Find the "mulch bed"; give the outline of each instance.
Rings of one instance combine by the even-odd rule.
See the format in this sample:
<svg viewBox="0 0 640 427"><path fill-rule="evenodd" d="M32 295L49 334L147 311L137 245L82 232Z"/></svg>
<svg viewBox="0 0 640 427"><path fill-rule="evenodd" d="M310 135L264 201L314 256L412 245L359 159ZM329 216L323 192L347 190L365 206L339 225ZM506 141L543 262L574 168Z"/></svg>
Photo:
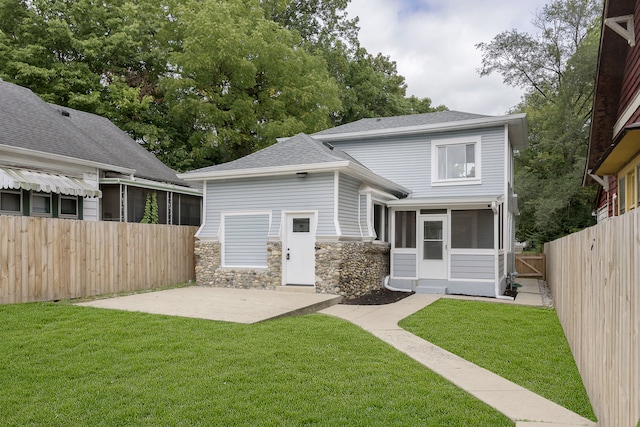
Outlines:
<svg viewBox="0 0 640 427"><path fill-rule="evenodd" d="M413 292L401 292L393 291L383 288L352 299L344 299L341 304L352 305L381 305L393 303L401 300L415 293Z"/></svg>

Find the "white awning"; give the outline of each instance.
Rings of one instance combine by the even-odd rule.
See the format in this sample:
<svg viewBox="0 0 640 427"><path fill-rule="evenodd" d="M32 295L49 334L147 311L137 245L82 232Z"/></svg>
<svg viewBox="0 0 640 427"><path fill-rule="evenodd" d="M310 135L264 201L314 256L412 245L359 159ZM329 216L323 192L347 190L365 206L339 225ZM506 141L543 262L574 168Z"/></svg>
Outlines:
<svg viewBox="0 0 640 427"><path fill-rule="evenodd" d="M84 197L101 197L102 193L99 189L81 179L50 173L38 172L22 169L4 168L0 168L0 189L21 189L35 191L48 192L66 195L74 195Z"/></svg>

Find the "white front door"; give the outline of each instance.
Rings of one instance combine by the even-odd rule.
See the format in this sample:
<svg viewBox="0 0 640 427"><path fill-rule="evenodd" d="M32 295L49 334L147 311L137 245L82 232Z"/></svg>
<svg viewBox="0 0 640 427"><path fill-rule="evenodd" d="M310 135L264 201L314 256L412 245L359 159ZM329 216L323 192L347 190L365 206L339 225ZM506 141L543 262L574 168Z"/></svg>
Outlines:
<svg viewBox="0 0 640 427"><path fill-rule="evenodd" d="M315 285L315 221L316 219L314 214L287 214L285 246L283 248L283 257L285 276L285 284L290 285Z"/></svg>
<svg viewBox="0 0 640 427"><path fill-rule="evenodd" d="M419 278L432 279L447 279L448 261L448 217L445 215L421 215L419 222L419 250Z"/></svg>

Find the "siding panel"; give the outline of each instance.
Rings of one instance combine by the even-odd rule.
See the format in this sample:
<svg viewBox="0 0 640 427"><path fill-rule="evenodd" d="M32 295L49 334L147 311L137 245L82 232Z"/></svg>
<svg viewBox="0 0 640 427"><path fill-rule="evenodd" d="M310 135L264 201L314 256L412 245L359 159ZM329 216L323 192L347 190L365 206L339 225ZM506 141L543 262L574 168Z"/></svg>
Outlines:
<svg viewBox="0 0 640 427"><path fill-rule="evenodd" d="M379 138L359 141L332 142L333 145L347 152L373 171L380 175L412 190L412 197L457 197L487 195L494 196L504 193L505 172L504 155L504 126L473 131L448 132L421 136ZM481 172L482 184L431 187L431 143L435 140L473 136L481 135Z"/></svg>
<svg viewBox="0 0 640 427"><path fill-rule="evenodd" d="M333 196L334 192L334 173L328 173L314 174L310 173L303 179L294 176L267 177L261 178L244 178L225 181L207 181L206 191L205 224L199 236L207 238L214 238L218 236L222 212L272 211L272 223L269 236L279 236L282 210L318 210L318 216L317 235L335 236Z"/></svg>
<svg viewBox="0 0 640 427"><path fill-rule="evenodd" d="M256 267L267 266L267 243L269 228L269 215L259 214L261 215L234 215L225 217L224 226L224 242L223 244L224 256L223 266L245 266Z"/></svg>
<svg viewBox="0 0 640 427"><path fill-rule="evenodd" d="M494 255L455 254L451 254L451 275L452 279L466 279L489 280L493 280L495 277L494 266Z"/></svg>
<svg viewBox="0 0 640 427"><path fill-rule="evenodd" d="M361 232L360 228L358 207L359 201L359 193L360 181L346 175L340 173L339 178L339 196L338 215L340 227L343 235L348 236L361 236Z"/></svg>
<svg viewBox="0 0 640 427"><path fill-rule="evenodd" d="M394 277L416 277L416 273L417 269L416 264L416 254L395 254L393 257L393 267Z"/></svg>

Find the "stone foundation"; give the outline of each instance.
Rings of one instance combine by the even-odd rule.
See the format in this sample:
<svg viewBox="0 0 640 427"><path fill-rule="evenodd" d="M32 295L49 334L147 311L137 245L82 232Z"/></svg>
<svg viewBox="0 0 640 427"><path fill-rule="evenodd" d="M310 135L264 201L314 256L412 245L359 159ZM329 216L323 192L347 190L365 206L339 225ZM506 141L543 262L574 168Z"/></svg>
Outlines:
<svg viewBox="0 0 640 427"><path fill-rule="evenodd" d="M281 242L267 242L267 269L221 268L221 244L217 242L211 242L195 241L196 269L196 283L199 285L232 288L274 289L281 284Z"/></svg>
<svg viewBox="0 0 640 427"><path fill-rule="evenodd" d="M390 274L390 244L363 242L316 242L316 279L315 288L317 293L338 294L350 299L381 288L383 278ZM274 289L282 283L282 247L280 242L267 242L267 268L261 269L221 268L221 244L217 242L195 241L196 268L196 281L198 285L233 288Z"/></svg>
<svg viewBox="0 0 640 427"><path fill-rule="evenodd" d="M383 277L390 275L390 245L383 243L361 242L317 242L316 247L316 292L342 295L347 298L353 298L381 288Z"/></svg>

